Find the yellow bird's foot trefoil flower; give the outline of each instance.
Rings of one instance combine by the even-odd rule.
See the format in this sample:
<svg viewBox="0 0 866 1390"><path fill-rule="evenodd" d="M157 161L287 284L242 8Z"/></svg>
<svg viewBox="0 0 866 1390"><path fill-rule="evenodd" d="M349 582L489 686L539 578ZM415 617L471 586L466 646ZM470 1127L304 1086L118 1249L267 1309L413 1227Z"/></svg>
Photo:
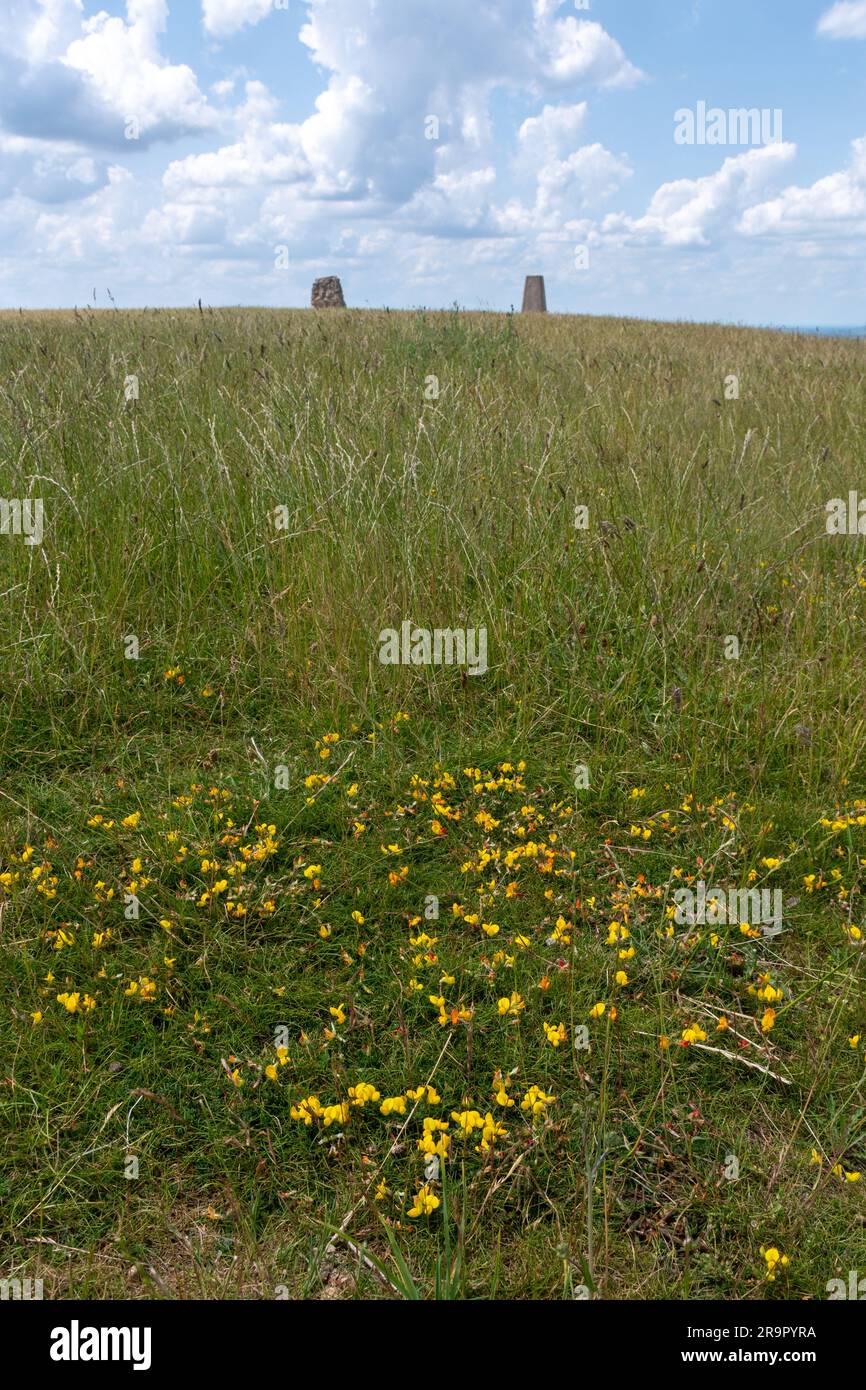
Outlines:
<svg viewBox="0 0 866 1390"><path fill-rule="evenodd" d="M789 1256L780 1252L777 1247L761 1248L760 1252L766 1262L766 1277L769 1282L774 1282L778 1268L788 1266L790 1262Z"/></svg>
<svg viewBox="0 0 866 1390"><path fill-rule="evenodd" d="M407 1214L413 1218L428 1215L435 1211L440 1205L440 1199L432 1191L429 1184L424 1183L416 1194L412 1206L407 1210Z"/></svg>

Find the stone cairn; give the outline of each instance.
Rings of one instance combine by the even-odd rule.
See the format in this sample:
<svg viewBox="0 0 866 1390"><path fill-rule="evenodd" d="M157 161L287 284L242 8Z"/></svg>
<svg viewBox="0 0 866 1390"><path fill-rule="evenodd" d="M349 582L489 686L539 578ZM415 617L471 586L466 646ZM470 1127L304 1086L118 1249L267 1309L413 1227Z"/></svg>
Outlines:
<svg viewBox="0 0 866 1390"><path fill-rule="evenodd" d="M540 275L528 275L525 280L525 284L522 308L522 312L526 313L531 312L546 313L547 311L544 277Z"/></svg>
<svg viewBox="0 0 866 1390"><path fill-rule="evenodd" d="M312 287L311 306L318 309L333 308L346 308L340 280L336 275L315 279Z"/></svg>

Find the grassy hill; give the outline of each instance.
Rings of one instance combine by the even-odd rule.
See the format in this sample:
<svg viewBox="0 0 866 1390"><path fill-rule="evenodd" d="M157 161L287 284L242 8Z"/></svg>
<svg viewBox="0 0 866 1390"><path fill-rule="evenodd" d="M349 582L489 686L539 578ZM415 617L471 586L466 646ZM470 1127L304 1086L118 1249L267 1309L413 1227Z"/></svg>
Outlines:
<svg viewBox="0 0 866 1390"><path fill-rule="evenodd" d="M866 484L864 344L729 328L570 317L223 310L0 315L0 495L43 501L42 545L0 534L0 940L2 947L3 1267L62 1297L394 1297L401 1293L520 1298L823 1298L828 1280L866 1266L866 1004L864 982L866 544L826 533L826 503ZM421 629L485 629L488 667L381 663L381 632L409 622ZM699 883L782 893L782 933L752 923L679 920L674 894Z"/></svg>

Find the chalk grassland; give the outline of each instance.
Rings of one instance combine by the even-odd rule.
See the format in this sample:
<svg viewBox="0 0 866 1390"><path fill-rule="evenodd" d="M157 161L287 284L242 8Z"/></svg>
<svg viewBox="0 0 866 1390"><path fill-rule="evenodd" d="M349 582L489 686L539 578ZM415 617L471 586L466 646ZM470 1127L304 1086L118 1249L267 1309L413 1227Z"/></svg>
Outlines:
<svg viewBox="0 0 866 1390"><path fill-rule="evenodd" d="M43 1279L50 1297L388 1297L823 1298L828 1280L866 1269L864 936L864 540L825 534L825 502L866 484L866 395L862 344L712 327L461 314L237 312L6 314L0 320L0 496L44 498L43 546L0 535L0 928L2 932L3 1274ZM380 665L377 635L408 620L427 628L487 628L489 671ZM674 921L673 892L699 880L722 888L783 890L783 933ZM589 529L575 529L575 506L589 507Z"/></svg>

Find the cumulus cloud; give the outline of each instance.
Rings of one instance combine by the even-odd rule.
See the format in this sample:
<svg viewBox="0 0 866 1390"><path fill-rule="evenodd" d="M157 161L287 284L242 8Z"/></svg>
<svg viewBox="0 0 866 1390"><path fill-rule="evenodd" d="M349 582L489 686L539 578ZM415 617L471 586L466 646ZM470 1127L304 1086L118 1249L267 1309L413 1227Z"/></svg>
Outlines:
<svg viewBox="0 0 866 1390"><path fill-rule="evenodd" d="M598 142L582 146L578 142L587 118L588 103L583 102L572 105L545 105L540 114L524 121L518 131L518 151L514 166L520 175L535 179L535 200L531 207L513 200L504 211L501 225L529 231L532 227L550 229L554 224L606 200L631 176L631 167L626 159L614 155Z"/></svg>
<svg viewBox="0 0 866 1390"><path fill-rule="evenodd" d="M441 237L459 237L495 234L495 229L490 220L492 198L496 181L496 170L492 165L481 168L440 173L401 210L394 221L395 227L409 227L416 233Z"/></svg>
<svg viewBox="0 0 866 1390"><path fill-rule="evenodd" d="M219 149L172 162L163 179L171 200L200 199L210 190L237 190L238 207L249 208L243 190L265 189L268 215L294 227L309 221L301 205L341 205L343 215L386 216L448 236L484 229L502 235L495 203L497 172L510 155L495 138L489 100L497 88L543 96L563 89L626 86L642 76L598 22L559 16L565 0L499 0L495 6L469 5L462 0L332 0L310 0L299 38L328 77L307 119L294 123L281 122L261 84L248 84L246 105L236 113L237 138ZM550 222L563 208L573 209L615 187L629 172L623 163L597 145L580 150L578 136L586 114L586 101L564 105L547 104L521 127L515 152L517 176L533 180L535 201L512 213L512 220ZM255 7L240 0L205 0L205 20L211 31L253 16ZM254 87L261 110L251 110ZM435 138L428 138L431 119L436 126Z"/></svg>
<svg viewBox="0 0 866 1390"><path fill-rule="evenodd" d="M845 234L866 232L866 136L852 141L852 157L848 168L825 177L808 187L787 187L775 198L756 204L745 211L741 220L741 229L749 235L781 234L807 236L819 234Z"/></svg>
<svg viewBox="0 0 866 1390"><path fill-rule="evenodd" d="M527 118L518 129L518 139L521 155L524 159L536 161L549 159L562 154L565 149L573 146L585 123L588 108L586 101L572 105L545 105L538 116Z"/></svg>
<svg viewBox="0 0 866 1390"><path fill-rule="evenodd" d="M819 34L826 37L839 39L850 38L866 38L866 0L838 0L819 19L817 29Z"/></svg>
<svg viewBox="0 0 866 1390"><path fill-rule="evenodd" d="M309 175L309 166L303 152L298 126L280 123L276 118L280 106L262 82L250 81L245 84L245 101L235 110L234 119L240 136L236 141L219 149L171 162L165 172L163 182L173 198L188 192L194 195L198 189L243 187L252 188L297 181Z"/></svg>
<svg viewBox="0 0 866 1390"><path fill-rule="evenodd" d="M358 248L373 245L369 235L357 236L347 220L389 218L399 234L450 237L509 235L509 228L545 226L612 191L630 172L627 165L597 144L581 148L579 137L587 113L587 101L544 105L503 148L491 116L491 97L498 88L539 98L569 90L628 85L641 77L618 44L596 22L559 17L565 0L497 0L497 5L472 5L460 0L311 0L298 37L327 76L311 112L303 121L281 121L278 103L260 82L247 82L244 103L234 111L235 137L218 149L172 161L163 176L167 199L173 203L216 201L232 220L236 237L269 239L276 235L304 242L315 218L337 218L326 239L333 242L346 234ZM254 15L254 7L238 0L205 0L205 21L211 31ZM509 168L531 191L503 217L496 200L499 173ZM257 210L251 206L256 189L263 195Z"/></svg>
<svg viewBox="0 0 866 1390"><path fill-rule="evenodd" d="M202 0L202 16L205 29L212 37L223 39L235 33L245 26L257 24L275 9L274 0ZM288 9L287 2L282 8Z"/></svg>
<svg viewBox="0 0 866 1390"><path fill-rule="evenodd" d="M36 201L48 204L75 201L107 183L108 179L107 166L97 164L90 156L83 156L70 160L56 153L47 153L34 159L23 172L17 184L20 192Z"/></svg>
<svg viewBox="0 0 866 1390"><path fill-rule="evenodd" d="M255 79L253 36L242 35L243 66L231 60L231 39L268 17L274 0L202 0L200 11L209 64L206 96L192 67L168 55L168 0L127 0L121 16L99 10L106 0L5 0L0 51L0 285L29 252L43 267L100 265L113 287L127 270L135 297L185 267L176 285L223 283L245 296L285 294L286 279L275 280L276 249L286 248L301 285L312 266L352 273L373 262L380 294L414 285L439 290L458 261L462 276L513 275L515 266L570 275L577 243L593 248L593 286L606 281L617 293L624 273L674 282L678 274L736 238L750 238L753 264L772 262L774 239L785 234L799 254L829 242L843 255L866 230L866 137L854 142L849 166L807 187L785 186L796 147L780 143L735 154L710 174L666 182L638 205L611 202L633 176L629 157L602 144L594 96L633 87L644 75L600 23L577 16L569 0L306 0L283 17L319 74L318 96L288 118L282 90ZM846 0L825 10L818 31L829 38L866 37L866 0ZM188 142L170 155L136 158L145 149L180 139ZM140 140L124 138L128 120L138 120ZM281 26L274 24L258 36L261 45Z"/></svg>
<svg viewBox="0 0 866 1390"><path fill-rule="evenodd" d="M632 176L629 161L610 152L599 142L577 148L561 157L549 145L534 171L534 194L527 199L511 198L500 208L494 209L493 220L501 235L529 238L573 232L578 214L587 213L609 198ZM541 139L535 131L529 138L532 144Z"/></svg>
<svg viewBox="0 0 866 1390"><path fill-rule="evenodd" d="M184 64L170 64L160 53L159 38L165 29L168 12L167 0L127 0L127 21L101 13L84 23L84 36L71 42L62 61L70 68L82 74L93 93L124 121L131 117L137 119L141 137L167 139L205 129L214 124L214 119L191 68Z"/></svg>
<svg viewBox="0 0 866 1390"><path fill-rule="evenodd" d="M134 227L137 211L132 175L121 166L110 166L105 186L81 200L73 213L47 211L39 214L33 223L31 232L45 257L53 264L85 263L95 256L103 268L113 267L122 259L130 242L125 235L126 229Z"/></svg>
<svg viewBox="0 0 866 1390"><path fill-rule="evenodd" d="M8 196L17 190L26 197L46 204L72 201L91 193L107 182L107 165L87 155L73 156L65 152L48 148L38 140L17 136L8 136L0 133L0 198Z"/></svg>
<svg viewBox="0 0 866 1390"><path fill-rule="evenodd" d="M402 199L439 173L435 148L422 137L427 114L439 119L446 162L477 152L479 168L488 162L486 147L492 136L488 100L496 86L554 93L561 85L606 86L627 84L640 76L616 42L593 21L555 18L564 0L537 0L531 10L524 0L499 0L495 6L472 5L463 0L440 0L435 6L409 0L312 0L308 22L299 34L316 61L331 72L327 90L319 99L317 115L305 123L304 146L312 167L321 172L334 161L335 144L350 154L344 165L366 178L374 194Z"/></svg>
<svg viewBox="0 0 866 1390"><path fill-rule="evenodd" d="M586 209L609 198L631 174L630 165L597 142L572 152L567 158L551 160L539 170L537 207L540 213L552 212L558 215Z"/></svg>
<svg viewBox="0 0 866 1390"><path fill-rule="evenodd" d="M542 28L540 36L545 52L544 64L546 73L559 82L568 83L577 81L588 82L604 87L621 87L632 86L644 76L626 57L620 45L598 23L569 17L555 22L546 30Z"/></svg>
<svg viewBox="0 0 866 1390"><path fill-rule="evenodd" d="M203 204L166 202L160 208L151 210L147 215L142 226L143 238L158 244L164 244L195 247L209 246L222 247L226 239L226 219L219 207L212 204Z"/></svg>
<svg viewBox="0 0 866 1390"><path fill-rule="evenodd" d="M160 38L166 27L167 0L128 0L125 20L102 11L87 19L80 0L10 0L12 10L0 36L0 128L8 133L65 145L119 149L134 144L127 133L134 128L141 148L156 140L170 140L211 128L216 121L189 65L170 63L160 52Z"/></svg>
<svg viewBox="0 0 866 1390"><path fill-rule="evenodd" d="M697 179L682 179L664 184L654 194L644 215L636 219L623 214L610 214L603 221L602 232L622 239L655 242L671 247L707 246L714 235L733 228L737 219L779 174L781 168L795 157L796 146L790 143L773 143L726 159L717 172Z"/></svg>

